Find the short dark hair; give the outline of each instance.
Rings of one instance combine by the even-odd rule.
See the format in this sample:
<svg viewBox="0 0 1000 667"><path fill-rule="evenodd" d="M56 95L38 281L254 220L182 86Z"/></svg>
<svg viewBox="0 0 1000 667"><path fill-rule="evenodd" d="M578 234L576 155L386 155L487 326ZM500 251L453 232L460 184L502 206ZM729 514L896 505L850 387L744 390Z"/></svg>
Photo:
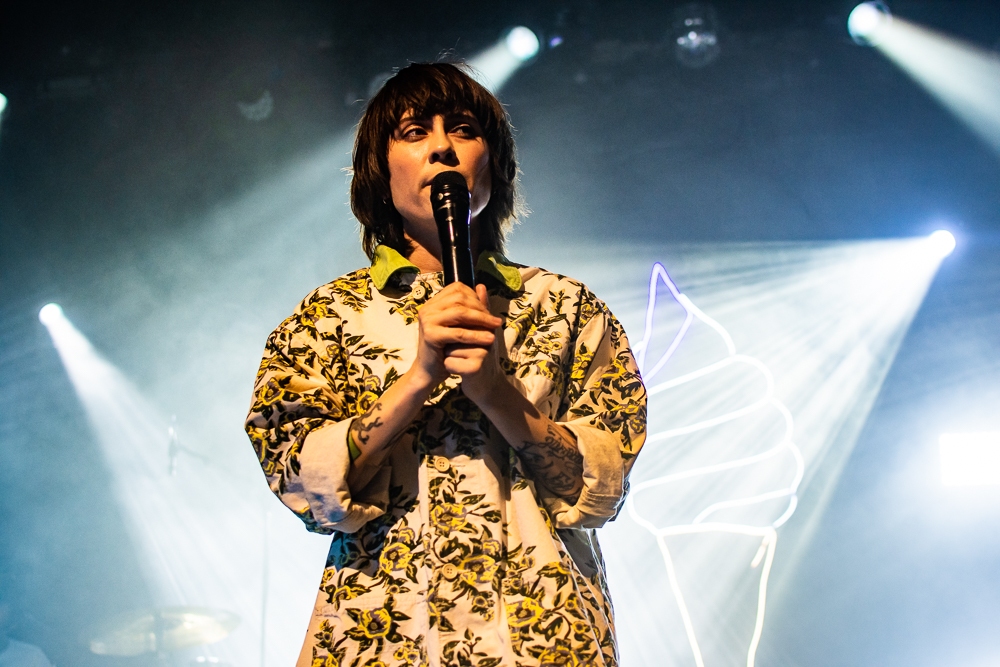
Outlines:
<svg viewBox="0 0 1000 667"><path fill-rule="evenodd" d="M474 116L482 128L489 151L492 186L489 202L479 217L479 250L503 251L506 235L524 209L516 186L518 173L513 133L508 114L496 97L471 76L468 66L461 63L413 63L397 71L369 101L357 129L353 155L353 176L350 189L352 211L361 224L362 242L365 253L373 259L377 245L387 245L408 257L413 246L404 236L402 218L392 203L388 162L388 145L407 111L422 117L466 111Z"/></svg>

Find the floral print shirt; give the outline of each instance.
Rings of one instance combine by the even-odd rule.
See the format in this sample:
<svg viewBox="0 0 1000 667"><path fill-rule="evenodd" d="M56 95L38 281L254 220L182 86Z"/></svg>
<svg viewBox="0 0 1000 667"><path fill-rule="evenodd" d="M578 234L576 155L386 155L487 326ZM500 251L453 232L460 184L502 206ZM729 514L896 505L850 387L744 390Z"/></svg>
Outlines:
<svg viewBox="0 0 1000 667"><path fill-rule="evenodd" d="M348 488L348 429L413 362L416 353L418 308L443 287L441 274L422 274L393 251L382 247L372 267L354 271L313 291L267 340L246 428L272 491L313 531L334 535L298 667L468 666L617 665L613 614L595 530L616 515L627 488L627 475L645 437L646 395L623 330L608 308L580 282L541 269L514 265L497 253L482 253L476 274L489 288L489 310L503 318L501 364L509 379L539 410L574 433L584 461L584 489L574 505L552 495L526 475L517 454L463 392L455 375L436 388L408 429L399 436L385 464L363 490Z"/></svg>

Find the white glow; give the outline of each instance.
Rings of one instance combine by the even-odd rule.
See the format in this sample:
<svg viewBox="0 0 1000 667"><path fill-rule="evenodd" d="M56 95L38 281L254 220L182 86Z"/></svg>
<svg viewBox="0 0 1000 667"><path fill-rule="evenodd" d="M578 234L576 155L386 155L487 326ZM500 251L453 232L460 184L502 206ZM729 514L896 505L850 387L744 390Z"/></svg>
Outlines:
<svg viewBox="0 0 1000 667"><path fill-rule="evenodd" d="M942 434L939 440L942 483L946 486L965 486L1000 485L1000 432Z"/></svg>
<svg viewBox="0 0 1000 667"><path fill-rule="evenodd" d="M49 303L42 307L39 312L38 317L42 324L49 326L60 320L64 317L62 308L57 303Z"/></svg>
<svg viewBox="0 0 1000 667"><path fill-rule="evenodd" d="M0 95L0 114L2 114L6 108L7 104L7 99L1 92Z"/></svg>
<svg viewBox="0 0 1000 667"><path fill-rule="evenodd" d="M706 377L718 376L730 366L743 366L763 380L763 386L755 390L746 383L735 384L725 378L715 381L721 391L724 384L744 395L739 405L721 409L711 416L703 415L692 423L647 434L647 445L686 435L707 432L706 440L712 438L713 427L772 411L783 424L778 440L772 443L750 442L746 455L654 478L635 485L627 500L627 509L632 518L655 537L663 558L670 584L697 667L705 667L701 646L665 537L716 532L762 538L750 565L754 569L764 561L758 585L757 611L746 659L748 667L754 666L765 618L767 586L777 541L777 529L790 518L798 503L796 492L804 473L802 454L792 440L794 426L792 417L786 406L774 397L774 379L770 370L756 358L738 354L731 335L715 320L708 316L675 286L660 263L656 263L651 274L643 338L634 348L650 398L667 390L678 390L687 394ZM720 473L730 473L741 469L761 480L762 487L722 500L706 498L704 505L690 522L668 525L660 525L654 517L647 517L636 508L635 499L644 492L695 478L709 478ZM653 378L671 359L695 320L705 325L720 338L725 347L725 356L719 361L687 372L664 382L654 383ZM663 353L650 369L646 370L646 355L654 330L658 288L660 283L666 286L670 295L685 311L684 321ZM742 509L787 498L787 504L761 525L738 520L705 520L723 510ZM772 462L778 466L778 475L760 468L758 464ZM782 468L788 478L782 481Z"/></svg>
<svg viewBox="0 0 1000 667"><path fill-rule="evenodd" d="M956 246L956 240L953 234L946 230L937 230L927 238L935 254L942 258L949 256Z"/></svg>
<svg viewBox="0 0 1000 667"><path fill-rule="evenodd" d="M856 42L863 43L874 43L878 40L880 32L891 23L891 17L884 4L876 2L865 2L855 7L849 15L847 25L849 33Z"/></svg>
<svg viewBox="0 0 1000 667"><path fill-rule="evenodd" d="M756 641L768 641L767 607L774 589L802 556L876 398L888 370L941 260L924 236L910 239L830 243L712 244L667 247L650 244L568 246L556 266L543 248L516 247L519 258L581 279L605 299L630 334L649 392L648 439L632 475L628 511L600 531L615 600L622 664L741 665L755 660ZM670 283L659 269L651 275L648 266L658 260L670 269ZM783 532L793 511L796 531ZM601 263L572 259L601 255ZM808 497L805 516L796 498Z"/></svg>
<svg viewBox="0 0 1000 667"><path fill-rule="evenodd" d="M237 614L242 622L226 639L198 651L223 658L230 664L266 664L259 654L262 602L262 541L265 506L260 499L270 499L265 485L254 485L255 492L240 487L231 471L238 466L229 461L225 466L213 464L212 457L196 452L181 455L176 474L171 475L171 445L177 446L177 434L129 381L101 355L61 312L48 310L47 328L84 409L113 479L113 489L120 507L154 606L198 606ZM272 664L286 664L298 652L303 627L329 541L307 542L273 533L268 548L280 554L280 565L269 577L284 595L271 597L266 627L284 655ZM289 514L286 522L295 526L297 537L304 534L300 522ZM307 586L304 598L295 590L301 583Z"/></svg>
<svg viewBox="0 0 1000 667"><path fill-rule="evenodd" d="M897 17L878 27L877 39L869 41L942 103L948 109L1000 153L1000 58L993 52L929 29L908 22Z"/></svg>
<svg viewBox="0 0 1000 667"><path fill-rule="evenodd" d="M516 27L497 43L471 58L467 63L473 68L474 76L479 82L494 93L498 91L514 73L529 60L536 55L539 49L539 41L535 33L525 27Z"/></svg>
<svg viewBox="0 0 1000 667"><path fill-rule="evenodd" d="M513 56L522 61L527 61L533 57L538 53L540 44L538 37L533 31L523 26L519 26L512 29L507 35L505 39L506 46Z"/></svg>

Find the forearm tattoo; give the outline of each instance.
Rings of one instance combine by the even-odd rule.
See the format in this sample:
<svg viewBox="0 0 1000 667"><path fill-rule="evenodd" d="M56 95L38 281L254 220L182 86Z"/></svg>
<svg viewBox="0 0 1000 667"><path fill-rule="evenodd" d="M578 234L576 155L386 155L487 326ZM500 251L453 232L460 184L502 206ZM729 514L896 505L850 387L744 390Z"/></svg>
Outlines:
<svg viewBox="0 0 1000 667"><path fill-rule="evenodd" d="M554 493L572 502L578 498L583 486L583 457L576 445L567 435L564 430L549 422L546 428L546 435L541 442L524 441L518 453L522 461L528 469L528 475Z"/></svg>
<svg viewBox="0 0 1000 667"><path fill-rule="evenodd" d="M354 420L351 426L351 435L355 443L358 447L367 446L373 430L384 425L380 415L382 411L381 401L376 401L365 414Z"/></svg>

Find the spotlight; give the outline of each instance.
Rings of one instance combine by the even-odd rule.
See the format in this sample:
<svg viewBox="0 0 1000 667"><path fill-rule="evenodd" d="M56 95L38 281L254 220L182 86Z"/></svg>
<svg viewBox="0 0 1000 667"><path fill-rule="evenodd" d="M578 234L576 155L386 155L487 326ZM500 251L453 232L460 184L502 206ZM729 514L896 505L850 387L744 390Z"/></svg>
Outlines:
<svg viewBox="0 0 1000 667"><path fill-rule="evenodd" d="M38 315L40 321L48 327L63 318L63 310L57 303L49 303L41 308Z"/></svg>
<svg viewBox="0 0 1000 667"><path fill-rule="evenodd" d="M848 30L853 40L860 45L870 45L876 43L879 34L891 21L891 14L888 8L883 2L876 1L862 3L856 6L849 15L847 24Z"/></svg>
<svg viewBox="0 0 1000 667"><path fill-rule="evenodd" d="M503 32L495 44L472 57L468 62L472 69L474 78L493 92L497 92L516 71L534 59L540 51L542 44L537 33L525 26L517 26Z"/></svg>
<svg viewBox="0 0 1000 667"><path fill-rule="evenodd" d="M675 55L681 64L693 68L700 68L715 60L720 52L717 33L717 19L713 6L697 3L690 3L675 9L672 35L674 43Z"/></svg>
<svg viewBox="0 0 1000 667"><path fill-rule="evenodd" d="M7 105L7 99L1 92L0 95L0 113L1 115L4 111Z"/></svg>
<svg viewBox="0 0 1000 667"><path fill-rule="evenodd" d="M935 254L942 258L946 257L953 251L956 246L956 240L953 234L946 230L938 230L927 236L927 241Z"/></svg>
<svg viewBox="0 0 1000 667"><path fill-rule="evenodd" d="M529 28L522 26L517 26L510 30L505 37L505 43L507 48L514 57L523 62L531 59L538 53L540 46L540 42L538 36Z"/></svg>

